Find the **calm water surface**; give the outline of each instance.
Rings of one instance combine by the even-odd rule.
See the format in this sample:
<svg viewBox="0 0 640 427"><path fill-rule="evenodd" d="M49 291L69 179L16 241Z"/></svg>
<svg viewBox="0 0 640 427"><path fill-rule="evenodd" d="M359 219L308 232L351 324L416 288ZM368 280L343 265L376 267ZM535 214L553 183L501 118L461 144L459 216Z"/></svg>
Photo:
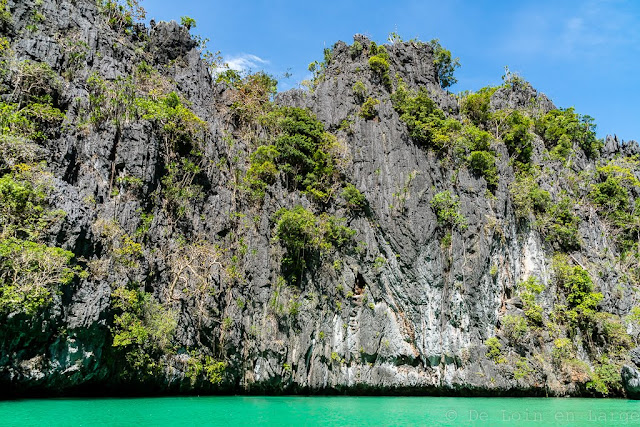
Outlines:
<svg viewBox="0 0 640 427"><path fill-rule="evenodd" d="M94 426L116 426L147 425L160 426L191 425L254 426L262 425L283 426L321 425L326 426L381 426L404 425L449 426L481 425L536 426L556 425L565 426L640 425L640 401L609 399L478 398L400 397L258 397L232 396L228 397L193 397L106 399L54 399L7 401L0 402L0 425L31 426Z"/></svg>

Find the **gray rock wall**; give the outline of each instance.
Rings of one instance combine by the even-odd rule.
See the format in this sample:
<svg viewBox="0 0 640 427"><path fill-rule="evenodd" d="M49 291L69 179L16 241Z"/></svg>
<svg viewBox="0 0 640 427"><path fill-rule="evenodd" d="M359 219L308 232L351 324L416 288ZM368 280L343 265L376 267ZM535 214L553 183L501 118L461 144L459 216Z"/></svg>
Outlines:
<svg viewBox="0 0 640 427"><path fill-rule="evenodd" d="M24 332L18 351L5 343L0 362L0 380L14 391L51 393L78 390L125 390L133 384L117 376L121 361L111 345L114 289L135 283L178 316L172 351L161 357L162 373L134 386L146 391L376 392L565 395L585 393L585 379L551 364L555 336L544 330L513 347L500 329L504 314L524 315L516 284L534 274L546 287L539 301L547 314L552 311L558 295L551 268L553 249L531 220L517 220L510 190L516 174L505 145L497 139L490 144L498 155L499 183L492 195L482 175L414 142L390 99L390 92L368 68L368 39L356 36L366 51L353 58L346 43L337 42L323 76L312 91L294 90L276 95L275 104L308 108L345 146L345 180L352 183L367 197L368 214L353 214L337 203L327 207L330 214L347 218L347 225L356 231L353 247L319 259L296 287L278 282L283 247L273 239L273 214L281 207L314 206L308 196L275 183L259 203L249 200L240 183L257 140L268 137L260 126L247 130L233 117L234 88L214 82L187 30L175 23L159 23L149 29L137 25L127 34L110 28L92 1L8 1L13 18L11 42L16 59L48 63L60 76L72 69L69 42L86 43L86 55L73 74L62 78L61 101L67 117L60 137L42 144L47 167L53 175L52 207L66 211L66 218L49 233L51 242L74 252L91 274L64 288L47 312L36 320L9 316L5 319ZM134 74L142 60L155 67L169 90L177 90L208 128L203 147L204 166L196 178L204 193L180 218L170 215L158 197L167 170L166 149L158 126L145 118L81 126L90 104L86 80L95 72L109 82ZM600 309L625 317L638 300L634 291L620 279L614 246L602 221L586 204L579 211L581 249L570 254L577 264L586 266L603 298ZM391 76L401 77L410 89L427 88L440 108L453 118L461 118L458 98L440 88L430 46L408 41L387 46ZM573 187L567 173L595 172L596 163L579 151L568 165L548 159L542 138L534 137L534 161L548 172L540 185L554 196ZM468 227L452 230L450 246L441 244L448 230L439 225L430 200L444 190L457 196ZM555 108L545 96L526 86L500 88L491 98L492 109L523 108L533 99L542 113ZM115 262L110 246L121 235L133 236L142 223L140 211L154 214L137 260L127 268ZM216 386L186 378L190 350L227 362L222 384ZM361 80L369 95L380 100L374 120L362 119L352 86ZM607 139L602 158L639 151L637 146ZM496 335L502 344L506 361L499 364L487 357L486 340ZM39 6L46 19L35 31L26 30L32 11ZM576 358L591 366L586 339L576 345ZM525 378L513 375L522 356L534 365ZM134 192L118 185L118 177L134 177L142 183ZM114 234L105 238L105 224L116 224Z"/></svg>

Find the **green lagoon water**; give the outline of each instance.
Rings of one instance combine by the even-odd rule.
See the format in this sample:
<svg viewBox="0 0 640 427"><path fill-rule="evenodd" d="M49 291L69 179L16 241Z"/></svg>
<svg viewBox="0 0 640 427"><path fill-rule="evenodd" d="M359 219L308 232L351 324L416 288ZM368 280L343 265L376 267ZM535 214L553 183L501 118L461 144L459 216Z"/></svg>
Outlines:
<svg viewBox="0 0 640 427"><path fill-rule="evenodd" d="M410 397L261 397L232 396L228 397L191 397L108 399L56 399L0 401L0 425L21 426L134 426L146 425L159 426L189 425L248 426L270 425L275 426L382 426L403 425L446 426L483 425L492 426L537 426L556 425L565 426L640 425L640 401L609 399L480 398Z"/></svg>

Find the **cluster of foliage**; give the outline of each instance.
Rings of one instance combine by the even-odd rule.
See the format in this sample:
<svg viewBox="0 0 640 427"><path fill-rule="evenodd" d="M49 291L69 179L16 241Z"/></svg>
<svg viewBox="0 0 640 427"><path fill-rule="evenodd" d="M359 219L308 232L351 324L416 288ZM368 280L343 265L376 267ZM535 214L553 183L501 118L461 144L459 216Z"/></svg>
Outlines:
<svg viewBox="0 0 640 427"><path fill-rule="evenodd" d="M352 88L353 92L355 98L358 103L363 103L367 97L367 90L363 82L361 81L356 81L353 86Z"/></svg>
<svg viewBox="0 0 640 427"><path fill-rule="evenodd" d="M543 309L536 301L536 297L541 294L545 287L535 276L531 276L521 283L518 286L523 304L524 313L529 323L535 326L541 326L543 323Z"/></svg>
<svg viewBox="0 0 640 427"><path fill-rule="evenodd" d="M556 249L566 252L579 249L580 247L580 240L578 234L578 226L580 222L580 217L574 213L574 202L569 196L565 196L556 203L551 205L544 214L540 216L536 224L545 237L545 240L551 244Z"/></svg>
<svg viewBox="0 0 640 427"><path fill-rule="evenodd" d="M373 42L371 42L369 48L369 54L370 56L368 62L370 68L373 74L384 86L387 90L392 91L392 84L389 66L389 55L384 46L378 46Z"/></svg>
<svg viewBox="0 0 640 427"><path fill-rule="evenodd" d="M324 78L326 69L329 65L332 59L333 54L333 50L329 48L325 48L323 52L324 58L322 62L316 61L309 64L308 69L313 75L312 87L316 87Z"/></svg>
<svg viewBox="0 0 640 427"><path fill-rule="evenodd" d="M80 270L72 266L73 253L57 247L51 247L44 244L12 237L0 238L0 313L5 315L11 313L23 313L32 316L38 313L52 302L54 293L58 292L60 286L69 284Z"/></svg>
<svg viewBox="0 0 640 427"><path fill-rule="evenodd" d="M229 70L218 76L218 81L225 81L236 90L232 94L233 103L231 107L237 118L240 125L249 126L257 122L260 117L272 109L271 101L277 90L277 80L268 74L263 72L259 72L247 75L243 77L234 70Z"/></svg>
<svg viewBox="0 0 640 427"><path fill-rule="evenodd" d="M115 312L112 329L112 347L123 352L126 360L126 366L122 373L123 377L140 378L152 377L160 368L158 361L162 355L169 353L172 349L171 341L177 324L176 313L167 309L153 299L151 295L138 289L128 289L124 287L118 287L112 292L111 299L112 306Z"/></svg>
<svg viewBox="0 0 640 427"><path fill-rule="evenodd" d="M137 98L135 102L141 113L141 117L154 123L161 132L168 152L179 154L185 154L194 150L198 151L202 149L202 144L207 128L206 123L193 113L180 98L176 92L172 92L156 98Z"/></svg>
<svg viewBox="0 0 640 427"><path fill-rule="evenodd" d="M201 197L201 187L195 181L202 168L202 152L208 129L206 123L193 113L186 102L174 91L162 92L163 87L156 87L146 90L150 80L161 81L154 70L142 63L134 76L122 77L109 82L96 73L89 76L87 83L89 94L89 122L98 127L108 121L120 129L129 122L140 120L149 120L162 138L165 173L161 179L164 208L180 217ZM128 183L134 183L135 177L131 177Z"/></svg>
<svg viewBox="0 0 640 427"><path fill-rule="evenodd" d="M251 156L251 163L244 182L256 197L262 197L267 186L275 181L282 173L289 188L296 189L309 193L319 200L327 201L332 196L335 183L339 181L340 172L338 167L340 162L336 153L337 140L324 130L322 123L306 110L292 107L280 107L263 117L263 122L274 137L271 144L259 146Z"/></svg>
<svg viewBox="0 0 640 427"><path fill-rule="evenodd" d="M452 147L456 147L456 154L462 158L472 171L484 177L489 189L496 190L498 182L498 173L495 153L490 147L491 135L480 127L472 123L464 125L456 119L446 117L444 113L431 98L429 93L425 88L421 88L417 93L411 93L400 78L397 87L391 98L395 108L401 118L407 125L411 138L415 141L429 148L433 148L443 153L448 152Z"/></svg>
<svg viewBox="0 0 640 427"><path fill-rule="evenodd" d="M490 107L491 97L499 87L485 87L474 93L469 93L464 96L461 101L461 112L473 125L483 129L487 128L492 118Z"/></svg>
<svg viewBox="0 0 640 427"><path fill-rule="evenodd" d="M0 312L4 314L20 312L32 315L39 313L52 302L54 294L59 291L60 287L71 282L83 270L73 265L74 254L58 247L49 246L43 243L44 234L49 227L64 216L64 212L51 210L47 205L47 195L48 189L43 172L36 168L22 164L0 177Z"/></svg>
<svg viewBox="0 0 640 427"><path fill-rule="evenodd" d="M347 207L354 212L363 211L367 205L367 201L365 197L353 184L350 183L346 185L341 194L342 197L345 201Z"/></svg>
<svg viewBox="0 0 640 427"><path fill-rule="evenodd" d="M30 61L23 61L12 64L5 72L14 86L13 93L0 103L0 315L20 314L32 317L42 313L52 302L55 295L60 292L62 286L69 284L79 274L84 274L74 262L74 256L71 252L45 243L48 231L52 225L64 217L64 212L51 209L48 203L48 195L50 191L50 178L36 162L38 158L39 149L37 144L59 134L65 116L54 104L60 85L58 75L46 64ZM0 6L3 11L7 10L5 1Z"/></svg>
<svg viewBox="0 0 640 427"><path fill-rule="evenodd" d="M501 326L506 336L510 341L512 343L516 343L523 339L527 334L529 332L529 328L527 323L527 319L521 316L505 315L501 320Z"/></svg>
<svg viewBox="0 0 640 427"><path fill-rule="evenodd" d="M366 99L361 107L359 114L361 117L367 120L370 120L374 118L379 114L375 107L381 102L379 100L371 97Z"/></svg>
<svg viewBox="0 0 640 427"><path fill-rule="evenodd" d="M622 158L613 160L603 166L597 168L599 182L592 185L589 197L596 206L600 214L609 221L615 231L614 235L620 250L624 254L638 250L638 236L640 232L640 201L632 202L631 195L640 190L640 180L636 177L639 161L635 158Z"/></svg>
<svg viewBox="0 0 640 427"><path fill-rule="evenodd" d="M434 57L434 63L440 84L445 89L458 82L457 80L453 75L456 68L460 67L459 58L452 58L451 52L441 46L438 39L434 39L426 43L432 48Z"/></svg>
<svg viewBox="0 0 640 427"><path fill-rule="evenodd" d="M0 161L0 167L11 166L21 162L34 160L39 148L34 144L59 134L61 125L65 117L61 111L51 105L50 100L45 102L32 102L23 107L16 103L0 102L0 128L2 132L0 136L0 151L3 155Z"/></svg>
<svg viewBox="0 0 640 427"><path fill-rule="evenodd" d="M189 30L196 27L196 21L192 18L188 16L182 16L181 19L181 25L185 27Z"/></svg>
<svg viewBox="0 0 640 427"><path fill-rule="evenodd" d="M501 363L505 363L506 359L502 353L502 345L497 337L491 337L484 342L487 347L486 357L492 360L496 363L500 364Z"/></svg>
<svg viewBox="0 0 640 427"><path fill-rule="evenodd" d="M439 225L451 228L465 229L467 225L465 217L459 212L459 201L457 196L451 194L451 192L447 190L436 194L431 201L431 205L435 212L437 219Z"/></svg>
<svg viewBox="0 0 640 427"><path fill-rule="evenodd" d="M591 380L587 384L587 389L592 389L604 396L608 395L613 391L620 391L622 388L620 371L621 367L619 364L611 362L607 356L605 355L596 363L594 371L591 376Z"/></svg>
<svg viewBox="0 0 640 427"><path fill-rule="evenodd" d="M489 189L496 189L498 182L498 174L495 155L491 151L485 150L480 150L478 151L472 151L468 157L469 166L472 170L484 177Z"/></svg>
<svg viewBox="0 0 640 427"><path fill-rule="evenodd" d="M518 169L525 170L529 168L533 149L533 136L530 132L533 122L527 115L518 110L505 109L492 112L490 104L491 98L500 87L485 87L474 93L465 93L461 99L461 111L464 117L480 129L492 132L495 137L500 139L504 142L515 165Z"/></svg>
<svg viewBox="0 0 640 427"><path fill-rule="evenodd" d="M551 196L549 192L540 188L533 174L524 172L516 175L516 179L512 182L510 190L515 209L516 218L527 219L532 215L539 216L545 213L551 203Z"/></svg>
<svg viewBox="0 0 640 427"><path fill-rule="evenodd" d="M60 86L59 78L47 64L30 61L22 61L6 69L9 77L15 85L13 93L0 102L0 172L20 163L31 163L37 159L39 150L36 144L50 138L58 136L65 118L64 114L55 104Z"/></svg>
<svg viewBox="0 0 640 427"><path fill-rule="evenodd" d="M595 157L599 152L602 147L602 141L597 139L595 135L595 125L593 119L589 116L576 114L572 108L561 110L553 110L536 120L535 125L535 130L543 139L548 148L550 148L552 156L561 159L566 159L573 150L575 143L582 149L587 156L591 158Z"/></svg>
<svg viewBox="0 0 640 427"><path fill-rule="evenodd" d="M202 152L204 140L207 130L207 125L188 108L174 91L166 95L156 98L137 98L136 103L141 112L141 117L152 122L159 129L163 139L166 174L162 178L164 201L168 210L176 213L180 218L194 202L201 198L201 186L194 182L202 167Z"/></svg>
<svg viewBox="0 0 640 427"><path fill-rule="evenodd" d="M227 366L225 362L217 360L213 357L208 355L203 355L199 353L191 352L189 360L186 375L191 381L192 385L194 385L197 379L202 377L211 384L218 384L222 382L224 373Z"/></svg>
<svg viewBox="0 0 640 427"><path fill-rule="evenodd" d="M286 249L287 253L283 260L283 272L289 283L299 283L301 279L308 261L321 254L336 248L342 247L348 243L356 232L345 226L343 220L324 213L318 216L301 206L292 209L281 208L274 216L275 228L275 239L281 242Z"/></svg>
<svg viewBox="0 0 640 427"><path fill-rule="evenodd" d="M143 7L141 7L138 0L99 0L99 6L109 25L115 30L120 31L125 31L128 35L132 31L134 24L139 21L144 20L146 16L146 12Z"/></svg>
<svg viewBox="0 0 640 427"><path fill-rule="evenodd" d="M396 110L400 115L400 117L407 125L411 138L415 141L429 148L434 148L438 150L443 150L448 148L454 133L461 130L462 126L460 122L454 119L446 118L444 113L431 98L426 88L420 88L417 93L411 93L403 82L399 81L397 89L392 95L392 101Z"/></svg>
<svg viewBox="0 0 640 427"><path fill-rule="evenodd" d="M504 111L500 111L495 113L504 129L502 133L502 139L506 146L511 157L519 168L523 169L527 169L530 164L533 148L532 143L533 139L532 135L529 131L533 122L530 118L517 110L508 113Z"/></svg>
<svg viewBox="0 0 640 427"><path fill-rule="evenodd" d="M521 356L520 360L516 361L516 368L514 371L514 379L521 379L529 377L534 371L529 364L527 359Z"/></svg>
<svg viewBox="0 0 640 427"><path fill-rule="evenodd" d="M349 52L351 57L354 59L360 56L364 50L364 46L359 41L355 40L353 44L349 47Z"/></svg>
<svg viewBox="0 0 640 427"><path fill-rule="evenodd" d="M604 296L598 292L594 292L594 286L588 271L580 266L572 266L565 255L557 254L553 260L553 269L556 282L559 288L564 291L567 305L566 317L572 325L582 327L589 326L593 321L597 306Z"/></svg>
<svg viewBox="0 0 640 427"><path fill-rule="evenodd" d="M8 0L0 0L0 22L1 28L8 26L11 22L12 21L12 17L11 13L8 8L7 1Z"/></svg>

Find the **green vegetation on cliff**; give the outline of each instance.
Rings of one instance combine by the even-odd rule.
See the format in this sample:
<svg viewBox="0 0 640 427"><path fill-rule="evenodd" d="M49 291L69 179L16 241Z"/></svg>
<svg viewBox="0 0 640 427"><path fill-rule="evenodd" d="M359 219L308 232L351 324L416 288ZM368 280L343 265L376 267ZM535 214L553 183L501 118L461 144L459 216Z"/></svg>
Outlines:
<svg viewBox="0 0 640 427"><path fill-rule="evenodd" d="M264 72L239 72L223 67L205 47L188 33L196 21L184 16L181 24L160 22L147 29L137 21L145 14L136 1L100 1L81 9L78 2L64 2L74 19L51 16L33 21L53 5L27 0L16 11L31 7L35 13L11 13L0 0L0 27L12 27L0 40L0 316L0 383L34 390L106 385L115 390L138 385L165 392L347 390L423 390L611 395L622 394L620 368L639 338L640 318L635 289L639 286L640 170L637 145L597 140L592 118L559 108L508 69L502 85L454 95L445 90L454 84L458 60L438 42L402 41L396 33L384 47L357 35L351 47L341 42L324 51L323 62L313 62L310 89L278 94L276 78ZM95 31L79 27L84 22L95 22Z"/></svg>

